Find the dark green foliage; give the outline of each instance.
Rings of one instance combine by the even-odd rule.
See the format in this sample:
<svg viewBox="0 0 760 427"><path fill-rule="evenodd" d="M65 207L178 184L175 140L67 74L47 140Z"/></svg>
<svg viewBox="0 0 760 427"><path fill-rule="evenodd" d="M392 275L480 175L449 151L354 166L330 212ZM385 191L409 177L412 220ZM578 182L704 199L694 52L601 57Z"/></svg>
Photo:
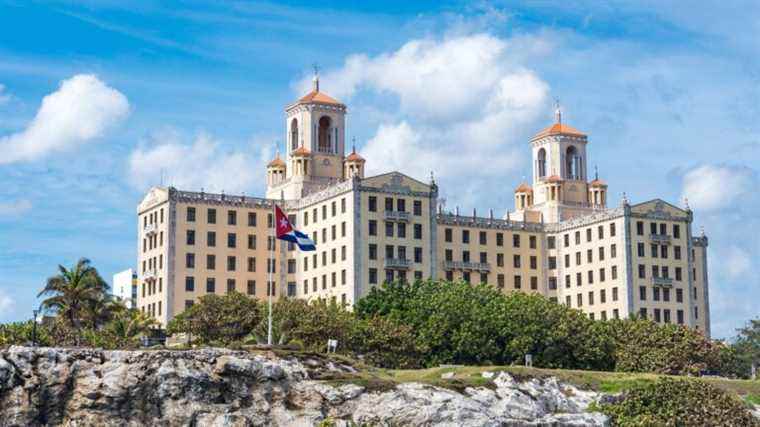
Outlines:
<svg viewBox="0 0 760 427"><path fill-rule="evenodd" d="M659 325L649 320L641 319L630 319L626 320L614 320L607 322L608 333L615 342L614 356L616 370L626 372L650 372L675 375L696 374L705 369L714 369L720 367L720 346L706 338L698 331L687 327L671 324Z"/></svg>
<svg viewBox="0 0 760 427"><path fill-rule="evenodd" d="M22 322L17 322L5 324L0 324L0 346L11 345L26 345L32 343L34 325L32 320ZM36 328L36 341L39 346L48 346L53 342L48 327L39 323Z"/></svg>
<svg viewBox="0 0 760 427"><path fill-rule="evenodd" d="M426 353L425 348L418 348L412 328L390 319L378 316L365 319L356 319L351 330L351 335L348 345L352 353L360 355L369 365L385 368L394 368L405 369L420 368L422 355Z"/></svg>
<svg viewBox="0 0 760 427"><path fill-rule="evenodd" d="M482 364L497 364L522 363L526 354L533 354L534 366L594 369L611 369L613 362L610 355L612 346L602 327L588 319L580 312L552 302L542 296L517 293L506 295L486 285L471 285L461 282L422 281L409 285L394 283L374 289L356 305L356 312L361 317L384 316L411 327L415 334L417 347L427 349L422 362L426 366L434 366L443 363Z"/></svg>
<svg viewBox="0 0 760 427"><path fill-rule="evenodd" d="M759 426L760 422L751 415L746 404L736 396L707 383L697 380L662 378L655 382L638 385L623 394L621 399L616 402L600 404L600 410L612 418L614 425L627 426Z"/></svg>
<svg viewBox="0 0 760 427"><path fill-rule="evenodd" d="M732 358L727 359L734 363L732 366L735 370L737 375L742 377L749 378L753 362L760 370L760 318L750 320L744 327L737 330L738 334L732 346Z"/></svg>
<svg viewBox="0 0 760 427"><path fill-rule="evenodd" d="M223 345L227 345L240 340L247 336L260 321L262 317L262 312L257 301L237 292L231 292L222 296L214 294L210 294L200 297L199 302L176 316L170 322L167 329L169 334L180 332L191 334L193 338L204 344L218 343Z"/></svg>

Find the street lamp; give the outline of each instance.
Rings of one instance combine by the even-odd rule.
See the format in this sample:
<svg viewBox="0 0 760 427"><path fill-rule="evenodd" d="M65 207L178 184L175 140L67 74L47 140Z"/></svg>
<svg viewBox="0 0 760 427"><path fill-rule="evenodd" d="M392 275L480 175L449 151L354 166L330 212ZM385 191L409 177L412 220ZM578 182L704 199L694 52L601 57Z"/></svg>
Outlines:
<svg viewBox="0 0 760 427"><path fill-rule="evenodd" d="M32 339L32 343L35 348L36 346L36 334L37 318L39 311L38 309L34 309L33 312L33 324Z"/></svg>

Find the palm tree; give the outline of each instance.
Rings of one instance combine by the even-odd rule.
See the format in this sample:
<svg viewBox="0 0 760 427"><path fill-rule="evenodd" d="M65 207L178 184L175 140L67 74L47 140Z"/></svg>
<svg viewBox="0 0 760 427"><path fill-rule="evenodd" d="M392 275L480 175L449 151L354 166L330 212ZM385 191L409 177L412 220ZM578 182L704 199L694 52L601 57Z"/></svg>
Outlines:
<svg viewBox="0 0 760 427"><path fill-rule="evenodd" d="M110 322L106 325L105 330L118 340L120 347L127 346L135 344L138 338L148 333L148 331L158 325L154 319L138 310L134 309L127 309L117 313Z"/></svg>
<svg viewBox="0 0 760 427"><path fill-rule="evenodd" d="M41 302L41 307L44 311L55 313L63 318L67 324L78 333L84 324L91 326L96 326L100 316L104 314L102 309L110 298L107 294L108 286L87 258L81 258L71 270L59 264L59 274L48 278L44 289L37 296L50 296Z"/></svg>

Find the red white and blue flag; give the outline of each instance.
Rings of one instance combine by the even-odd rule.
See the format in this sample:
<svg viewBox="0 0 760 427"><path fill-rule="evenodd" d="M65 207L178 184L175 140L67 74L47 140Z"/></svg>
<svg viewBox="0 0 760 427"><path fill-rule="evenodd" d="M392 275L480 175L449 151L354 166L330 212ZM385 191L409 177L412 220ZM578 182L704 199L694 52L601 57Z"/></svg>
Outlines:
<svg viewBox="0 0 760 427"><path fill-rule="evenodd" d="M277 205L275 205L276 234L276 238L294 243L303 251L312 251L316 250L316 245L307 235L295 229L292 225L287 217Z"/></svg>

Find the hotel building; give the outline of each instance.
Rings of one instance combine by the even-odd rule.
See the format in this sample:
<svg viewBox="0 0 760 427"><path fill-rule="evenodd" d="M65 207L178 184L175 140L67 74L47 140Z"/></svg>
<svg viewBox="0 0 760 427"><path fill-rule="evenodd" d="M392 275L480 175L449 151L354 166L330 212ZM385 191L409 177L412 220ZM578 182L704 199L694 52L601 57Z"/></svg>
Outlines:
<svg viewBox="0 0 760 427"><path fill-rule="evenodd" d="M312 91L285 109L286 142L285 155L268 163L266 198L187 191L166 187L152 187L138 207L138 307L164 324L203 295L233 290L264 299L270 290L277 296L330 300L350 305L385 281L434 278L490 284L504 292L534 292L587 313L593 319L622 318L638 314L659 322L685 324L710 334L708 279L706 262L707 238L692 236L692 212L658 199L632 204L625 197L617 206L608 207L608 185L596 176L590 181L587 175L587 135L564 123L558 109L554 123L536 134L529 142L532 148L533 174L531 182L518 185L514 192L515 209L503 218L444 212L438 202L438 188L433 178L424 183L398 172L365 177L365 160L354 149L346 156L345 123L346 105L321 92L316 76ZM297 228L311 236L318 246L315 252L303 252L271 236L273 202L282 207Z"/></svg>

